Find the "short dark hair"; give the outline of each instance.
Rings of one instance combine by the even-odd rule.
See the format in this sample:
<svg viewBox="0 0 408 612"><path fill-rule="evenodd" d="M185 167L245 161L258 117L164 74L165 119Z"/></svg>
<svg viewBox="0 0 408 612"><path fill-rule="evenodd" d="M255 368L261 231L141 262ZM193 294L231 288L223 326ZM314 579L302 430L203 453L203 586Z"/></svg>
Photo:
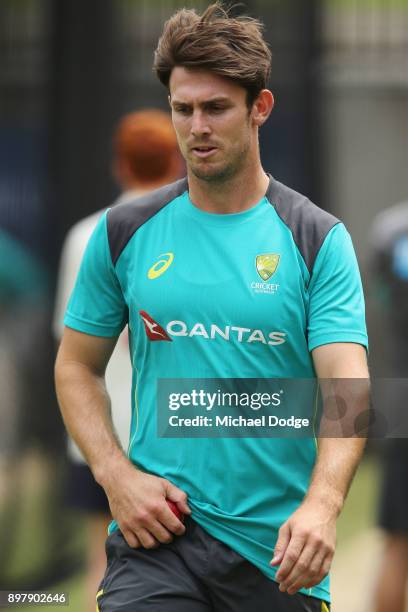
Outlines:
<svg viewBox="0 0 408 612"><path fill-rule="evenodd" d="M234 17L218 2L210 5L200 16L194 10L182 9L176 12L165 24L155 52L153 68L161 82L168 88L172 70L177 66L194 69L199 68L208 70L222 77L229 79L243 87L247 92L247 103L250 108L261 90L265 88L270 74L271 64L271 52L262 35L263 24L258 20L247 16Z"/></svg>

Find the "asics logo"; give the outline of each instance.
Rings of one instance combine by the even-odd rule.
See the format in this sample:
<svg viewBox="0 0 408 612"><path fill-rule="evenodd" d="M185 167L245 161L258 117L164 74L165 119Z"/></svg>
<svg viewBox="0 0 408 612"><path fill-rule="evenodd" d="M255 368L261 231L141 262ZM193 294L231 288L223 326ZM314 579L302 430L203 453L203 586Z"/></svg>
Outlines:
<svg viewBox="0 0 408 612"><path fill-rule="evenodd" d="M174 259L174 255L171 251L163 254L159 255L159 260L149 269L147 274L148 278L152 280L157 278L163 274L171 265Z"/></svg>

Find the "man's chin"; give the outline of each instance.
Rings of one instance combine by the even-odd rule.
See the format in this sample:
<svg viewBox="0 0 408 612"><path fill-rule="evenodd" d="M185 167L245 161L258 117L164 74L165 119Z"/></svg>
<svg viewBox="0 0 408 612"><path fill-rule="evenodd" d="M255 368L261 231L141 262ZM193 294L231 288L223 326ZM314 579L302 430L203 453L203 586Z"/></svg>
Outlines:
<svg viewBox="0 0 408 612"><path fill-rule="evenodd" d="M231 177L234 173L230 167L219 167L199 165L191 164L190 169L193 174L197 178L207 182L219 182Z"/></svg>

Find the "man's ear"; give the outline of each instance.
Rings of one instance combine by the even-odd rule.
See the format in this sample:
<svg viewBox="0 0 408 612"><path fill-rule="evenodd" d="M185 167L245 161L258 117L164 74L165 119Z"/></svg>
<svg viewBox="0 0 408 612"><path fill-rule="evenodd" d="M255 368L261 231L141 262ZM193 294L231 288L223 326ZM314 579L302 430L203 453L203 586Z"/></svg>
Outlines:
<svg viewBox="0 0 408 612"><path fill-rule="evenodd" d="M254 123L256 125L259 127L265 123L273 109L274 105L274 97L271 91L263 88L254 102L251 112L251 116Z"/></svg>

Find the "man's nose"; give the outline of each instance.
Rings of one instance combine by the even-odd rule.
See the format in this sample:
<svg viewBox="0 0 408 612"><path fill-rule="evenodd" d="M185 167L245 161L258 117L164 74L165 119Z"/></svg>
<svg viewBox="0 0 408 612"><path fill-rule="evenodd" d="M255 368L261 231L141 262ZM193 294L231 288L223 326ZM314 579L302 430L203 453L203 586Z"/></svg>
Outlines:
<svg viewBox="0 0 408 612"><path fill-rule="evenodd" d="M191 130L191 134L195 136L210 134L211 130L206 115L199 110L196 111L194 111L192 118Z"/></svg>

